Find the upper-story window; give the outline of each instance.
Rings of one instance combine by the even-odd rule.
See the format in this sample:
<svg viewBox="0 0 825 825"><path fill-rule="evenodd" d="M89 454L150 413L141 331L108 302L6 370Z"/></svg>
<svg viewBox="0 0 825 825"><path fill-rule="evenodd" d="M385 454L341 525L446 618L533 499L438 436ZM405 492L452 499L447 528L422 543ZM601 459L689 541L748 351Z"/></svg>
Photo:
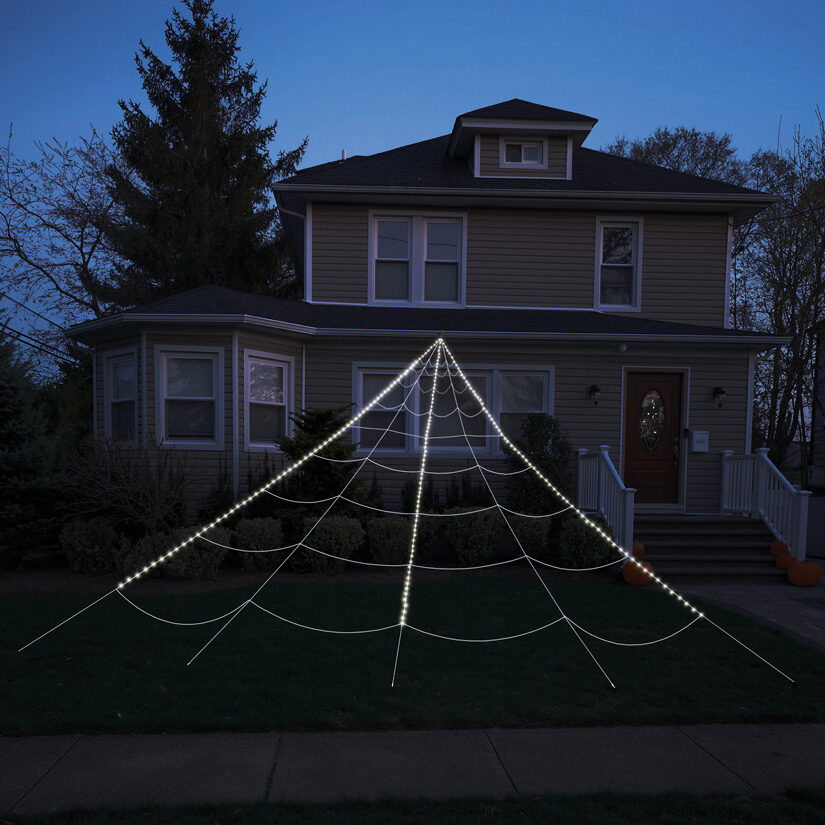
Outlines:
<svg viewBox="0 0 825 825"><path fill-rule="evenodd" d="M371 239L370 296L372 302L423 305L455 305L463 303L464 283L464 216L442 215L415 215L375 214L371 221Z"/></svg>
<svg viewBox="0 0 825 825"><path fill-rule="evenodd" d="M104 395L105 399L105 435L109 440L135 443L137 428L137 380L136 355L134 350L110 352L105 357Z"/></svg>
<svg viewBox="0 0 825 825"><path fill-rule="evenodd" d="M596 283L597 307L606 309L635 310L640 309L641 281L641 220L599 220L597 235L598 239Z"/></svg>
<svg viewBox="0 0 825 825"><path fill-rule="evenodd" d="M159 365L158 380L158 440L165 444L204 449L218 449L222 447L223 437L221 424L222 398L220 379L222 368L222 354L218 351L185 347L174 351L157 349L156 361Z"/></svg>
<svg viewBox="0 0 825 825"><path fill-rule="evenodd" d="M499 163L502 168L520 168L547 169L547 140L528 140L501 136L499 143Z"/></svg>

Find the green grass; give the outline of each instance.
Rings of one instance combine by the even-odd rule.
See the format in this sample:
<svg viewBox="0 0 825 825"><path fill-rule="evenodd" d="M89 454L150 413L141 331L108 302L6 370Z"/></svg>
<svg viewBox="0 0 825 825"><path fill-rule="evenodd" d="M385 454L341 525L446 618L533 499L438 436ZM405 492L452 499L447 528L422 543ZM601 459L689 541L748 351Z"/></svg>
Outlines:
<svg viewBox="0 0 825 825"><path fill-rule="evenodd" d="M398 631L360 636L335 636L313 633L283 624L248 607L189 668L185 665L221 624L190 628L171 627L146 618L114 595L19 655L16 649L93 599L85 596L19 595L5 596L0 603L0 734L11 735L54 733L402 729L824 720L825 655L798 641L711 606L705 612L798 681L794 686L707 623L700 623L666 643L642 648L619 648L594 641L587 642L617 686L613 690L565 624L522 639L497 644L454 644L405 630L395 689L390 684ZM413 584L410 624L447 635L481 637L517 633L545 623L558 615L535 577L465 575ZM669 634L686 623L692 616L667 594L596 578L564 579L550 585L563 610L594 633L633 642ZM332 628L355 629L394 624L398 619L400 583L310 580L273 583L260 595L263 605L297 621ZM197 620L224 613L252 594L235 590L198 594L134 597L145 609L179 620Z"/></svg>
<svg viewBox="0 0 825 825"><path fill-rule="evenodd" d="M6 816L5 821L14 825L113 825L125 822L145 823L149 825L304 825L385 825L390 822L400 825L426 822L432 825L475 825L488 822L500 825L546 822L563 825L722 825L821 825L825 816L825 790L794 790L781 796L769 797L723 795L695 796L686 794L636 795L601 794L590 796L553 797L497 800L471 799L439 802L423 801L361 802L303 805L266 805L172 808L145 807L126 811L107 810L44 815L35 817Z"/></svg>

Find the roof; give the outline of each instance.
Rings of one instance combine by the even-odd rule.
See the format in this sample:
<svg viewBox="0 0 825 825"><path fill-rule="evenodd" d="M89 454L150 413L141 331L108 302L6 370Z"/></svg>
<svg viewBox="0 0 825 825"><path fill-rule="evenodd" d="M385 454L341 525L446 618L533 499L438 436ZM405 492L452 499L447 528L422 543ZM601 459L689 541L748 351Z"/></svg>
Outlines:
<svg viewBox="0 0 825 825"><path fill-rule="evenodd" d="M699 326L604 313L593 310L521 310L502 308L434 308L315 304L261 295L211 285L203 286L107 317L71 327L68 334L76 338L91 340L97 337L96 333L108 328L157 323L251 323L308 335L382 335L402 332L414 336L493 337L497 336L538 338L619 339L690 341L714 340L768 346L787 340L752 332Z"/></svg>
<svg viewBox="0 0 825 825"><path fill-rule="evenodd" d="M461 114L458 118L485 118L493 120L501 119L545 121L558 122L583 122L588 123L595 122L596 118L591 117L573 112L513 98L511 100L484 107Z"/></svg>
<svg viewBox="0 0 825 825"><path fill-rule="evenodd" d="M675 171L585 148L576 149L572 179L524 178L475 178L466 159L449 157L446 152L451 135L437 137L368 156L357 156L304 169L276 184L274 189L285 192L320 187L328 190L343 187L361 191L394 188L425 191L437 189L477 193L558 193L634 193L755 197L768 203L776 198L762 192Z"/></svg>

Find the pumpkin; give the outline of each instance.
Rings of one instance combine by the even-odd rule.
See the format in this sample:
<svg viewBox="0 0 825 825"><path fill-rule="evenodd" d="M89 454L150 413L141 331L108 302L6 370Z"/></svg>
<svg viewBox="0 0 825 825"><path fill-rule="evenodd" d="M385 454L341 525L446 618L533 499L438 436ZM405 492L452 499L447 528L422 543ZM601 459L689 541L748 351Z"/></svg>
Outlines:
<svg viewBox="0 0 825 825"><path fill-rule="evenodd" d="M644 544L640 541L634 539L632 549L632 556L642 556L645 552L645 548Z"/></svg>
<svg viewBox="0 0 825 825"><path fill-rule="evenodd" d="M821 568L816 562L802 562L796 561L788 568L788 582L796 586L812 586L818 583L821 577Z"/></svg>
<svg viewBox="0 0 825 825"><path fill-rule="evenodd" d="M785 552L780 555L776 556L776 567L781 569L788 570L796 561L791 553Z"/></svg>
<svg viewBox="0 0 825 825"><path fill-rule="evenodd" d="M778 540L774 540L770 546L770 553L774 556L778 556L784 553L790 552L788 546L786 542L776 539Z"/></svg>
<svg viewBox="0 0 825 825"><path fill-rule="evenodd" d="M645 586L650 584L654 581L651 575L654 572L653 567L649 562L641 562L637 564L632 561L628 561L623 567L622 574L624 581L631 585L640 586ZM650 574L644 571L649 570Z"/></svg>

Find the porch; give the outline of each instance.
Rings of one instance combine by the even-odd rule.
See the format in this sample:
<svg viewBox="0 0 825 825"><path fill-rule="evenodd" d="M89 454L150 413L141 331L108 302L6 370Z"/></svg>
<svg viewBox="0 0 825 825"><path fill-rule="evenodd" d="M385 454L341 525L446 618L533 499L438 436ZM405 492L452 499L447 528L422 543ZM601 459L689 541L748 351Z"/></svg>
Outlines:
<svg viewBox="0 0 825 825"><path fill-rule="evenodd" d="M808 503L810 492L796 489L769 459L767 448L739 456L729 449L722 452L721 497L719 513L691 514L684 511L654 512L636 503L636 490L625 484L609 455L609 446L601 445L598 452L578 449L578 505L585 511L600 514L611 528L618 544L631 553L634 539L645 543L646 555L661 576L719 576L740 580L744 577L771 580L784 577L784 571L778 571L767 551L774 538L785 541L796 560L805 561L806 554Z"/></svg>

